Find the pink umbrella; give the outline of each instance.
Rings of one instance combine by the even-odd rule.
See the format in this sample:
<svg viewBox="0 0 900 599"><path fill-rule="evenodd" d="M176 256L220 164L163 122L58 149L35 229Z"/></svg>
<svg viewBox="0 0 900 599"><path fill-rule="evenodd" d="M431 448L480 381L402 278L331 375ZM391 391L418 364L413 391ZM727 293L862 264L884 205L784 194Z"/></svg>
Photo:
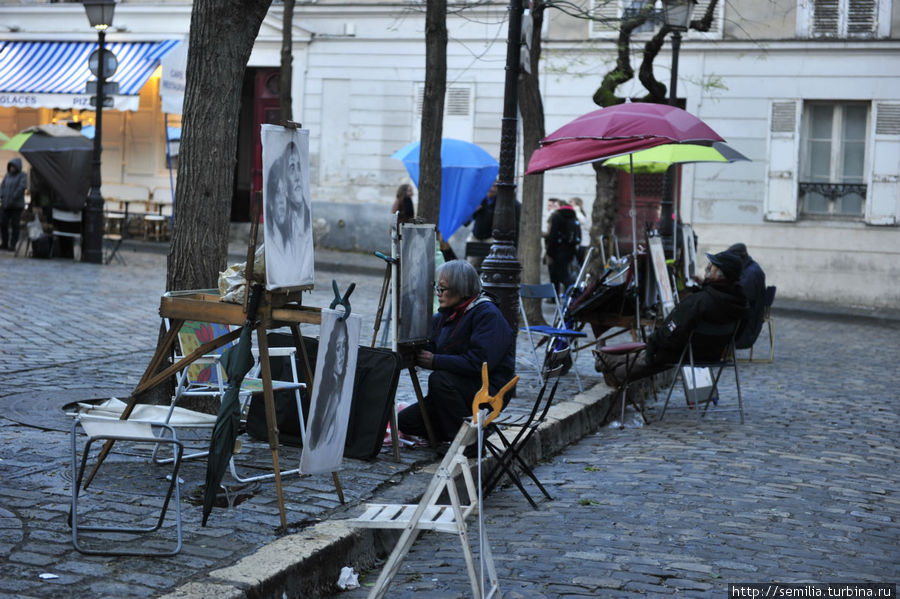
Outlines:
<svg viewBox="0 0 900 599"><path fill-rule="evenodd" d="M579 117L542 139L540 148L532 154L525 175L541 173L547 170L599 161L627 154L631 156L634 152L670 143L688 143L700 145L710 145L715 142L725 142L723 138L697 117L677 107L662 104L640 103L625 103L595 110ZM630 162L631 188L631 211L635 285L638 280L637 240L635 219L634 174L633 162ZM639 329L640 315L639 292L635 295L636 311L635 317Z"/></svg>
<svg viewBox="0 0 900 599"><path fill-rule="evenodd" d="M697 117L677 107L661 104L639 103L626 103L599 109L579 117L547 136L541 142L541 147L532 154L526 174L534 174L557 168L579 165L630 153L668 143L679 143L710 144L724 139Z"/></svg>

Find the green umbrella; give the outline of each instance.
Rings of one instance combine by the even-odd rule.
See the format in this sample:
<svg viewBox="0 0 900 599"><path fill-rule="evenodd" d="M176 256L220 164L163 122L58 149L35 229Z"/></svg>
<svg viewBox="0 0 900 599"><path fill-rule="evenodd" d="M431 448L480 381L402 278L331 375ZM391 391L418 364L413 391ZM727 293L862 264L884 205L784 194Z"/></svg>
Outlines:
<svg viewBox="0 0 900 599"><path fill-rule="evenodd" d="M207 519L212 510L221 481L232 456L240 422L239 395L243 378L253 365L251 334L262 289L262 285L255 285L252 289L248 307L247 318L237 344L230 347L222 354L221 363L228 377L228 385L223 398L211 436L204 494L202 526L206 526Z"/></svg>
<svg viewBox="0 0 900 599"><path fill-rule="evenodd" d="M616 168L622 170L629 170L630 156L633 161L634 173L663 173L672 164L715 162L728 163L739 161L750 161L747 157L722 142L714 142L711 147L692 144L666 144L635 152L630 155L624 155L611 158L603 162L603 166Z"/></svg>
<svg viewBox="0 0 900 599"><path fill-rule="evenodd" d="M0 133L0 143L2 143L8 141L10 138L1 132Z"/></svg>

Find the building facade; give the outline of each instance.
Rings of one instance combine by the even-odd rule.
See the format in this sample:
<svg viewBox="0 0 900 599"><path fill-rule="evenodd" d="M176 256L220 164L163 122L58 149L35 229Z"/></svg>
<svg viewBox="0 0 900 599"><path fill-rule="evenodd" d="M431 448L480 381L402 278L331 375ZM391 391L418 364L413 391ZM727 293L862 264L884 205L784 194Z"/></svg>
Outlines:
<svg viewBox="0 0 900 599"><path fill-rule="evenodd" d="M900 308L900 0L752 0L719 4L709 31L685 33L678 66L678 99L753 161L723 165L683 166L679 186L681 216L699 235L701 251L713 251L744 241L782 297L879 309ZM409 179L401 163L389 155L417 138L424 78L424 7L418 3L299 1L293 23L293 114L310 132L311 187L319 244L348 249L386 249L390 206L397 186ZM497 157L499 153L507 27L507 4L486 2L449 11L448 78L444 135L475 142ZM545 18L540 79L548 132L595 107L590 99L614 61L616 19L635 3L623 0L584 0L577 6L594 21L550 8ZM158 76L152 76L141 90L138 110L104 112L104 180L153 186L167 183L164 121L179 122L176 114L162 112ZM265 121L280 60L282 6L275 4L264 21L248 67L246 105L242 112L235 205L245 205L254 188L254 126ZM95 39L79 4L0 4L1 41ZM121 2L107 40L124 42L186 40L190 21L190 4ZM546 196L593 198L595 177L590 165L545 173ZM31 109L4 105L0 88L0 130L9 135L30 125L73 116L48 108ZM657 80L668 83L671 64L670 45L666 42L653 66ZM632 50L634 68L653 27L634 35ZM616 90L621 97L640 97L646 93L634 79ZM234 210L235 221L246 217L241 210ZM699 2L694 17L709 3Z"/></svg>

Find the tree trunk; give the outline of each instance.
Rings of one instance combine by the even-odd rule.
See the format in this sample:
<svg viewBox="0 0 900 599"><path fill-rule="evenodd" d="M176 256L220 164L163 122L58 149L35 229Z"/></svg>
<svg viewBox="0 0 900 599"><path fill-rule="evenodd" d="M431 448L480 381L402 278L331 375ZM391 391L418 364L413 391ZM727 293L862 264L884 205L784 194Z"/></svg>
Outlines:
<svg viewBox="0 0 900 599"><path fill-rule="evenodd" d="M279 94L281 119L285 121L293 121L292 106L292 28L295 0L284 0L283 29L281 56L280 89Z"/></svg>
<svg viewBox="0 0 900 599"><path fill-rule="evenodd" d="M532 25L531 29L532 33L528 55L530 73L522 69L519 75L518 86L519 108L522 120L524 164L528 164L532 154L539 146L539 142L546 135L542 99L539 83L539 65L541 50L541 33L545 4L541 0L537 0L532 5L531 13ZM527 284L539 284L541 280L541 261L543 241L541 233L543 200L543 174L525 176L522 185L522 206L519 233L518 257L522 267L522 281ZM540 300L528 300L523 303L528 321L533 324L543 324L544 320Z"/></svg>
<svg viewBox="0 0 900 599"><path fill-rule="evenodd" d="M448 35L446 25L446 17L447 7L446 0L427 0L426 9L426 67L420 142L419 179L419 198L418 213L426 222L437 224L439 220L441 193L441 163L440 156L445 93L446 87L446 51Z"/></svg>
<svg viewBox="0 0 900 599"><path fill-rule="evenodd" d="M600 248L600 241L602 236L606 236L606 242L603 247L603 251L608 259L614 252L615 247L612 241L612 236L615 231L615 225L618 213L618 172L614 169L601 166L601 162L592 163L595 171L596 190L591 219L590 235L592 248ZM595 252L588 267L589 272L595 277L601 274L605 265L602 262L602 256L600 252Z"/></svg>
<svg viewBox="0 0 900 599"><path fill-rule="evenodd" d="M272 0L195 0L192 12L184 105L183 135L179 160L179 173L176 190L177 220L168 257L167 290L178 290L216 287L219 273L226 265L230 212L233 189L240 101L244 72L261 23Z"/></svg>

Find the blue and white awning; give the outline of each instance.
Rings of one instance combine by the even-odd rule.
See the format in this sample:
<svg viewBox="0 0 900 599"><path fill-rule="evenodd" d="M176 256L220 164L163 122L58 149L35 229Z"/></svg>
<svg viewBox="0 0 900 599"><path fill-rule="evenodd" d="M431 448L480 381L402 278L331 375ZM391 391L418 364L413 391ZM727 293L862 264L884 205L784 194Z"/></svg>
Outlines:
<svg viewBox="0 0 900 599"><path fill-rule="evenodd" d="M95 80L88 67L88 57L99 45L94 42L56 42L22 41L18 42L0 42L0 107L82 109L91 110L90 95L85 92L88 80ZM177 39L160 42L114 42L106 44L106 48L114 53L118 61L118 67L114 75L107 80L119 83L119 93L113 96L113 110L138 110L138 93L159 64L162 57L178 44Z"/></svg>

